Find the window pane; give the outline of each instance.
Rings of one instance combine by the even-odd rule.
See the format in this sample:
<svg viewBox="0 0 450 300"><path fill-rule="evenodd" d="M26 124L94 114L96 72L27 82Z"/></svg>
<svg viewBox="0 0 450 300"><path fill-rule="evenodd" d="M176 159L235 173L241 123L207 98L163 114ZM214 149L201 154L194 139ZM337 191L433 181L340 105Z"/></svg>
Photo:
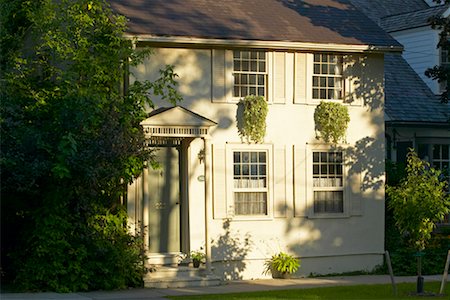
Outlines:
<svg viewBox="0 0 450 300"><path fill-rule="evenodd" d="M235 215L267 215L267 194L262 192L234 192L235 206Z"/></svg>
<svg viewBox="0 0 450 300"><path fill-rule="evenodd" d="M259 70L257 71L261 72L265 72L266 71L265 62L259 62Z"/></svg>
<svg viewBox="0 0 450 300"><path fill-rule="evenodd" d="M433 159L438 159L441 157L440 153L441 153L440 149L441 151L441 145L433 145Z"/></svg>
<svg viewBox="0 0 450 300"><path fill-rule="evenodd" d="M442 145L442 159L448 160L449 158L450 153L449 152L449 145L445 144L446 145Z"/></svg>
<svg viewBox="0 0 450 300"><path fill-rule="evenodd" d="M343 213L343 191L314 191L314 213Z"/></svg>
<svg viewBox="0 0 450 300"><path fill-rule="evenodd" d="M265 164L266 160L266 152L260 152L259 155L259 160L262 164L264 162Z"/></svg>
<svg viewBox="0 0 450 300"><path fill-rule="evenodd" d="M236 176L240 176L241 174L241 166L237 164L235 165L234 166L234 175Z"/></svg>

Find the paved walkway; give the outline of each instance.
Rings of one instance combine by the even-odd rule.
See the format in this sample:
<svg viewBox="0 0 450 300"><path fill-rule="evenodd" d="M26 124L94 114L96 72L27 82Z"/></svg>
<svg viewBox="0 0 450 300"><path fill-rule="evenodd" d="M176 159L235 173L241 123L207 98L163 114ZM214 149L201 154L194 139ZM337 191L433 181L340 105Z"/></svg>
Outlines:
<svg viewBox="0 0 450 300"><path fill-rule="evenodd" d="M390 284L390 277L387 275L365 275L363 276L345 276L314 278L286 279L274 279L252 280L226 282L224 285L211 287L201 287L166 289L134 289L119 291L103 291L72 293L61 294L59 293L4 293L0 294L0 300L50 300L54 299L59 300L111 300L128 299L126 300L166 299L165 296L173 296L228 293L237 292L245 292L284 289L306 288L345 285L374 284ZM407 282L416 282L416 276L409 276L405 277L395 277L396 283ZM425 276L425 283L431 281L440 281L443 277L437 275L433 276Z"/></svg>

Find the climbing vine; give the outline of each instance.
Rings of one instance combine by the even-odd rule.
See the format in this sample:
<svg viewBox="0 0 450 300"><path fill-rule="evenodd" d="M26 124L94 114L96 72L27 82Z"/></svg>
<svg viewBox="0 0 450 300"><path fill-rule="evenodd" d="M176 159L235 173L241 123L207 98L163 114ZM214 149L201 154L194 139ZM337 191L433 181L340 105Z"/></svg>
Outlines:
<svg viewBox="0 0 450 300"><path fill-rule="evenodd" d="M248 143L252 141L256 143L262 142L266 133L266 118L268 110L268 106L266 101L264 97L260 96L249 95L239 101L238 106L238 113L237 122L239 134L241 138L245 138Z"/></svg>
<svg viewBox="0 0 450 300"><path fill-rule="evenodd" d="M350 119L347 107L339 103L331 102L322 102L315 108L314 117L316 133L316 140L321 138L326 142L338 143L340 140L345 141L346 130L347 130Z"/></svg>

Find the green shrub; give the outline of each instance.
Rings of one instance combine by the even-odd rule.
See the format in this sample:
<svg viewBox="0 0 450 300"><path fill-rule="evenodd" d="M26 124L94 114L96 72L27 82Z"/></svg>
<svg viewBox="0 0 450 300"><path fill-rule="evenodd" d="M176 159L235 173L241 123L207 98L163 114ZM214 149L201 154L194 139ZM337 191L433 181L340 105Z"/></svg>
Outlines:
<svg viewBox="0 0 450 300"><path fill-rule="evenodd" d="M127 230L126 223L127 219L125 209L119 208L113 212L100 207L84 222L81 217L70 214L68 209L59 208L50 211L47 209L41 212L42 214L35 216L36 223L28 241L22 244L27 248L15 257L15 265L17 269L16 285L19 290L32 291L48 291L67 292L93 290L104 290L122 288L142 285L142 279L145 272L141 238L130 235Z"/></svg>

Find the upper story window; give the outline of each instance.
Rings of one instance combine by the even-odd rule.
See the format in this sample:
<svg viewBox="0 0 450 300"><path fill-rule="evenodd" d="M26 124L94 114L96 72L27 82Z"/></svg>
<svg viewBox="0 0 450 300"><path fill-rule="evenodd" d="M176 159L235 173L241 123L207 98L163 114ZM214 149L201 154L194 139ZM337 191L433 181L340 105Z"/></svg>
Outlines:
<svg viewBox="0 0 450 300"><path fill-rule="evenodd" d="M242 151L235 150L233 153L233 189L234 207L235 215L242 216L268 215L268 150Z"/></svg>
<svg viewBox="0 0 450 300"><path fill-rule="evenodd" d="M344 197L343 174L343 153L339 151L336 152L332 151L313 151L313 160L312 164L313 168L313 185L314 213L344 213Z"/></svg>
<svg viewBox="0 0 450 300"><path fill-rule="evenodd" d="M233 92L233 97L242 98L248 95L257 95L266 97L267 91L267 78L268 74L267 69L267 53L264 51L245 51L233 50L233 75L234 79Z"/></svg>
<svg viewBox="0 0 450 300"><path fill-rule="evenodd" d="M313 60L313 73L312 96L313 99L328 100L343 100L343 56L341 55L325 53L315 53Z"/></svg>

